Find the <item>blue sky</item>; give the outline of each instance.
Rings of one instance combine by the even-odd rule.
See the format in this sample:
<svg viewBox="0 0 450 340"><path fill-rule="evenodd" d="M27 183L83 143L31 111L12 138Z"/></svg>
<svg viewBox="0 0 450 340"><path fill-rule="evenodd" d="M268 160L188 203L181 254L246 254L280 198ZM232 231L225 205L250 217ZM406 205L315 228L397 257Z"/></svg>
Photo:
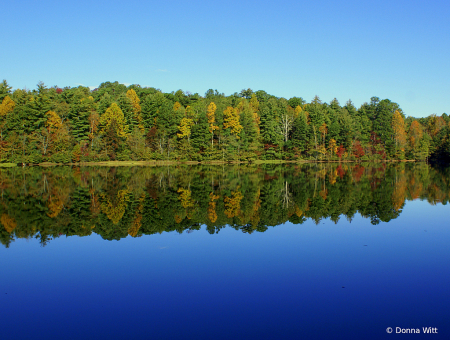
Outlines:
<svg viewBox="0 0 450 340"><path fill-rule="evenodd" d="M15 88L34 88L40 80L48 86L76 86L80 84L95 87L105 81L117 81L127 84L133 83L159 88L166 93L180 89L203 95L210 87L228 95L246 88L265 91L279 97L299 96L310 102L316 94L326 103L336 97L342 105L350 98L357 107L374 96L387 98L400 104L406 115L421 117L450 111L448 99L450 94L450 3L446 1L325 1L154 1L23 1L19 0L2 4L2 52L0 56L0 78L5 79Z"/></svg>

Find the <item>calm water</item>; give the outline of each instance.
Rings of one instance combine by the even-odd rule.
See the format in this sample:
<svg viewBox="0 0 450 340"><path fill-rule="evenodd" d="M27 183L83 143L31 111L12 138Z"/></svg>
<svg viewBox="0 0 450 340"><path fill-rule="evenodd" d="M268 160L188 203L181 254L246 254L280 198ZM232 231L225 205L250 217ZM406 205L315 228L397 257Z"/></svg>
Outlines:
<svg viewBox="0 0 450 340"><path fill-rule="evenodd" d="M450 194L449 171L432 169L424 164L399 164L394 166L345 165L189 167L167 168L33 168L0 170L0 243L0 311L1 339L314 339L450 338L449 322L450 318L450 236L448 199ZM438 334L395 334L397 328L437 327ZM385 333L392 326L394 334Z"/></svg>

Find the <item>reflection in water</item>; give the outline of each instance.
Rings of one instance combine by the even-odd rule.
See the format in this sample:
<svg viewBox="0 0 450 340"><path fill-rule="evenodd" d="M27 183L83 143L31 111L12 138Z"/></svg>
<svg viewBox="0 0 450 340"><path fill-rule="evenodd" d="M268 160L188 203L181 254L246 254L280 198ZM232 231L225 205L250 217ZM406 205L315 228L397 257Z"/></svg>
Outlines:
<svg viewBox="0 0 450 340"><path fill-rule="evenodd" d="M210 233L216 233L227 225L246 233L263 232L270 226L276 226L288 221L300 225L310 218L317 224L324 218L329 218L336 223L343 216L350 220L358 213L367 218L375 225L398 217L406 200L423 199L432 204L449 201L448 171L439 171L424 164L406 163L366 165L346 163L342 164L307 164L209 166L90 168L57 167L53 168L13 168L0 170L1 199L0 212L0 242L7 247L16 238L38 238L43 246L52 239L64 235L84 236L96 233L109 240L173 231L179 232L197 230L204 224Z"/></svg>

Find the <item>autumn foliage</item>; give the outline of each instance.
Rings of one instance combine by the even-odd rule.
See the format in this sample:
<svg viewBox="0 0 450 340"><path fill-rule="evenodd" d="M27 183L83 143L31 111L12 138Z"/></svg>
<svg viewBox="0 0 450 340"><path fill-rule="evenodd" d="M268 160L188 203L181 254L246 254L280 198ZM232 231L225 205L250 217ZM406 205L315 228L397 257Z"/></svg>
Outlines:
<svg viewBox="0 0 450 340"><path fill-rule="evenodd" d="M446 114L430 116L418 119L407 117L398 103L374 97L357 109L350 100L342 106L336 98L326 104L316 95L309 103L300 97L287 98L273 96L265 92L246 89L229 96L209 89L204 96L180 90L168 93L155 88L109 82L102 83L95 90L85 87L48 87L39 82L37 90L18 89L14 90L4 81L0 85L0 161L21 164L34 164L46 161L58 163L118 160L123 161L145 161L162 160L185 161L220 161L288 160L331 161L336 160L381 161L385 160L450 161L450 117Z"/></svg>
<svg viewBox="0 0 450 340"><path fill-rule="evenodd" d="M346 153L346 149L342 146L344 145L340 145L339 148L338 147L336 153L339 158L343 158L341 157Z"/></svg>

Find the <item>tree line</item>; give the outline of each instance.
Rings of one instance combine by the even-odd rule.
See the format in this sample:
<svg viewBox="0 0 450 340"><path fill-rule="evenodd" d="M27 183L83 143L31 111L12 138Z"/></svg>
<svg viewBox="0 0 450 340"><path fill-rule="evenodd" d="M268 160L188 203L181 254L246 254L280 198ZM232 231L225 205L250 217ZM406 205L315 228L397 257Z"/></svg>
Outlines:
<svg viewBox="0 0 450 340"><path fill-rule="evenodd" d="M95 233L107 240L118 240L128 236L135 237L173 231L181 233L199 230L203 224L209 233L213 234L228 226L245 233L261 232L289 221L294 224L302 224L310 219L317 224L326 217L337 223L342 217L350 220L358 213L375 225L381 222L387 222L399 216L406 201L418 199L427 200L430 204L447 203L450 197L449 170L437 170L424 163L379 163L330 163L242 165L209 166L92 168L69 167L39 168L32 167L0 169L0 242L8 247L16 238L37 238L44 245L54 238L73 235L86 236Z"/></svg>
<svg viewBox="0 0 450 340"><path fill-rule="evenodd" d="M302 97L278 98L261 90L255 92L249 89L227 96L215 90L208 90L203 96L181 91L166 93L154 88L135 85L126 86L117 82L105 82L92 91L87 87L46 87L41 81L34 90L22 89L13 90L4 79L0 86L0 162L26 163L54 162L59 163L119 160L167 160L190 161L220 160L225 161L281 160L347 160L351 161L386 160L429 160L439 162L449 161L450 151L450 118L445 112L440 116L433 114L425 118L406 117L398 104L387 99L372 98L357 109L350 100L343 107L336 99L324 104L317 95L308 103Z"/></svg>

